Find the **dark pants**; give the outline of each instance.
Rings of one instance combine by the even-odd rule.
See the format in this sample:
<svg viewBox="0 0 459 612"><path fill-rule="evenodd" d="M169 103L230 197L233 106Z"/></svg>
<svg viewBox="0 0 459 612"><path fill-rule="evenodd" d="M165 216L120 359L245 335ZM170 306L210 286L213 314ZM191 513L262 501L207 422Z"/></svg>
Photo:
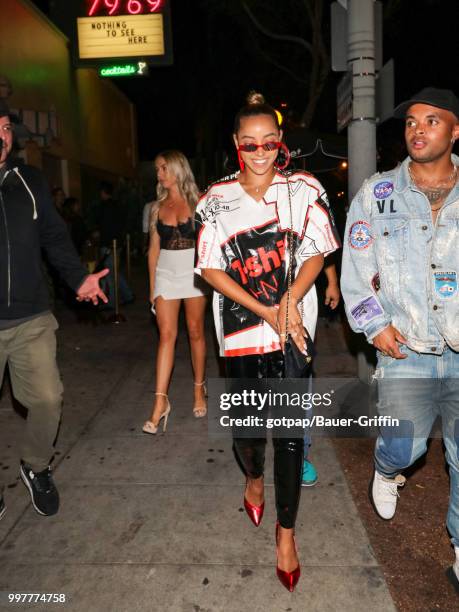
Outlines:
<svg viewBox="0 0 459 612"><path fill-rule="evenodd" d="M277 517L281 526L285 528L294 528L300 498L304 443L302 439L273 438L274 454L274 477ZM280 350L263 355L253 355L226 358L226 374L228 378L239 379L283 378L284 370L283 354ZM254 479L261 477L264 473L266 438L234 438L234 450L247 476Z"/></svg>

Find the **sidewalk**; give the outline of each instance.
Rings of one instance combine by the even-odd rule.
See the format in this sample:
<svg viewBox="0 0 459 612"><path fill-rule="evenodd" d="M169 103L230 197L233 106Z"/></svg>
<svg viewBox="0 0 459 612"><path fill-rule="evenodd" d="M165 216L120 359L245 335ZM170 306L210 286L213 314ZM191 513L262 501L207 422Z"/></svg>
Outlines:
<svg viewBox="0 0 459 612"><path fill-rule="evenodd" d="M23 422L14 410L5 384L0 405L0 468L10 485L4 493L8 512L0 523L0 592L43 593L66 593L65 610L92 612L251 612L308 611L390 612L395 608L329 440L315 439L311 455L319 473L319 485L303 490L296 531L302 574L297 590L291 595L281 586L275 574L274 524L275 520L271 444L267 458L266 509L262 524L257 530L243 513L242 500L244 479L236 465L229 440L209 441L205 419L195 420L192 415L192 377L185 332L180 335L170 400L173 408L166 433L153 437L140 432L152 402L154 348L157 340L146 305L136 303L125 310L129 322L110 326L76 325L73 314L64 310L57 312L62 326L58 337L60 366L65 386L65 408L55 463L55 477L61 496L61 510L56 517L39 517L32 508L25 487L19 482L16 444ZM320 376L354 376L355 362L347 353L339 325L329 327L319 326L319 356L316 367ZM60 604L8 605L3 594L3 610L58 610ZM209 378L219 376L209 319Z"/></svg>

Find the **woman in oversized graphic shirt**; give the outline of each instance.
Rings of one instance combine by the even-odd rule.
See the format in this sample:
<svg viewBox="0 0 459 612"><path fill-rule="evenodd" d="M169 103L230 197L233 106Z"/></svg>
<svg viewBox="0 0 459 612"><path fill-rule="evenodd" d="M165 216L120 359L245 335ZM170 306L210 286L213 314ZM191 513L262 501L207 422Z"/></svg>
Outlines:
<svg viewBox="0 0 459 612"><path fill-rule="evenodd" d="M250 94L247 105L240 110L235 120L234 135L241 171L211 186L198 204L196 214L196 270L216 291L214 298L214 316L221 352L225 358L228 378L282 378L283 374L288 256L287 249L287 231L292 227L295 243L294 280L292 284L288 331L301 350L305 347L303 325L313 337L317 318L317 301L314 282L323 265L324 255L335 250L339 244L323 189L315 178L301 171L288 176L276 166L282 135L275 112L259 94ZM292 592L301 574L294 540L294 526L299 501L303 455L303 439L275 438L274 443L274 470L277 514L276 541L278 548L277 576L286 587ZM235 451L245 471L247 479L243 505L251 519L258 526L264 510L264 488L263 479L266 438L234 438ZM288 188L290 192L292 214L289 205Z"/></svg>

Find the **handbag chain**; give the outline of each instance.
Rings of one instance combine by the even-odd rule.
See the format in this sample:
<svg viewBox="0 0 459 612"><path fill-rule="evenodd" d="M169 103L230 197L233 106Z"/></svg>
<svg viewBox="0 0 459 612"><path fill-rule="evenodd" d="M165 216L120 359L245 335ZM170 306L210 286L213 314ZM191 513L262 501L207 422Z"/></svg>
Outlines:
<svg viewBox="0 0 459 612"><path fill-rule="evenodd" d="M290 228L288 232L288 240L289 262L287 278L287 294L286 317L286 326L285 331L287 340L289 336L288 329L288 322L289 310L291 295L292 273L294 255L293 242L293 220L291 196L289 177L285 175L286 179L290 216ZM299 309L302 320L303 318L303 303L301 299Z"/></svg>

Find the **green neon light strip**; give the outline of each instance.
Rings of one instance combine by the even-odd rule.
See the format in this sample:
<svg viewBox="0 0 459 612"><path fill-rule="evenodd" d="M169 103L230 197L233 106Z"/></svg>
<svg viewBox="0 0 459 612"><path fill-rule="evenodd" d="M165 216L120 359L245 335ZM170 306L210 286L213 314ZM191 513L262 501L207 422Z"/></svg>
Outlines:
<svg viewBox="0 0 459 612"><path fill-rule="evenodd" d="M117 65L106 67L99 69L100 76L105 77L128 76L137 73L138 69L138 66L134 64L127 64L125 65Z"/></svg>

